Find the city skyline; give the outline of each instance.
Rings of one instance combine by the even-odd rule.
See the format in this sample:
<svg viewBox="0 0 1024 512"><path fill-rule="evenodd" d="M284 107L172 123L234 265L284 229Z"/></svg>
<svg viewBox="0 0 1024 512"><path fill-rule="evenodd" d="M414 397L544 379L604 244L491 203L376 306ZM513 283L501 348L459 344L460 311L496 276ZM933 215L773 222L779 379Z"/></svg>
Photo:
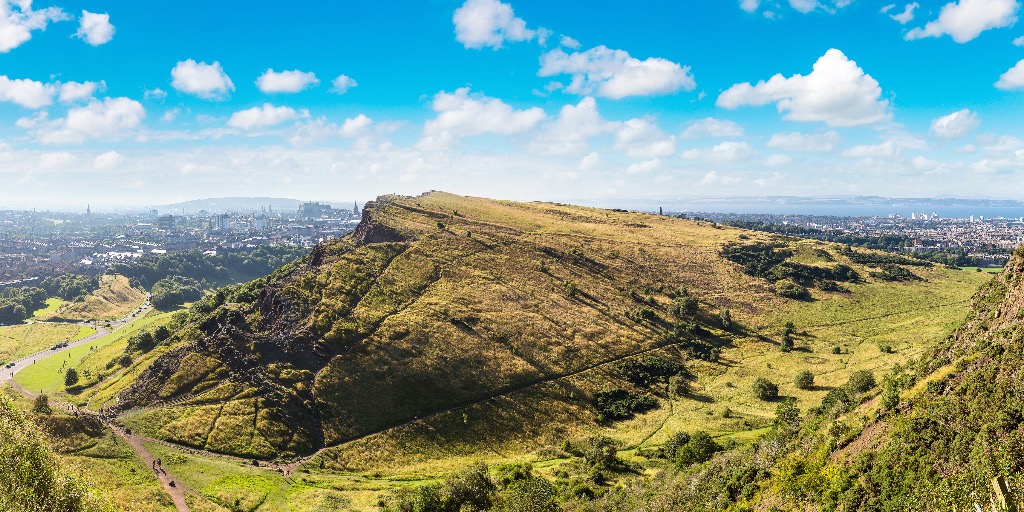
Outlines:
<svg viewBox="0 0 1024 512"><path fill-rule="evenodd" d="M473 0L330 5L253 2L243 8L187 2L154 6L122 1L3 1L0 41L0 208L69 206L134 207L221 196L268 196L343 202L352 196L361 202L385 193L414 194L433 189L505 199L608 202L636 198L751 196L857 196L1018 198L1024 190L1024 132L1018 124L1024 92L1024 33L1018 25L1018 0L974 0L886 3L846 0L604 3Z"/></svg>

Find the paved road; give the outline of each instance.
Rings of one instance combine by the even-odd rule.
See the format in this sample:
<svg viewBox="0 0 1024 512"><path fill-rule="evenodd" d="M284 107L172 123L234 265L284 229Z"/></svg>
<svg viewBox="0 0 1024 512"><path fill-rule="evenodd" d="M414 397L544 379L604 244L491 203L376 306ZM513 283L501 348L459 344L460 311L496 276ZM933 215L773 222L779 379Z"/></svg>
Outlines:
<svg viewBox="0 0 1024 512"><path fill-rule="evenodd" d="M147 293L147 298L145 302L123 318L110 322L110 329L106 328L104 324L96 322L88 322L70 323L54 322L69 325L77 325L96 329L96 333L80 340L69 343L67 347L58 348L54 350L46 349L15 361L15 366L11 368L0 368L0 386L4 385L17 373L35 362L67 351L75 347L91 344L109 333L118 329L148 311L152 308L150 301L152 295Z"/></svg>

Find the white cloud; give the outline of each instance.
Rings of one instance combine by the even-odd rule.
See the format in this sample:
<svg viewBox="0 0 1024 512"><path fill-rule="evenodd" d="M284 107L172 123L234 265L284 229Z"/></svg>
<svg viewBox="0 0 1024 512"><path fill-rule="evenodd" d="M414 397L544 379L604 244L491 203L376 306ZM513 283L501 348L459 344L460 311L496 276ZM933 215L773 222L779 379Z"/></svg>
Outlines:
<svg viewBox="0 0 1024 512"><path fill-rule="evenodd" d="M919 3L915 2L906 5L903 11L899 13L889 15L891 19L892 19L903 25L907 24L914 19L914 11L920 7ZM881 11L887 14L889 10L895 7L895 5L889 5Z"/></svg>
<svg viewBox="0 0 1024 512"><path fill-rule="evenodd" d="M961 110L938 118L934 120L931 126L931 132L939 137L949 139L962 137L978 126L979 122L976 114L967 109Z"/></svg>
<svg viewBox="0 0 1024 512"><path fill-rule="evenodd" d="M156 88L151 90L148 89L144 91L144 99L150 99L161 100L167 97L167 92L159 88Z"/></svg>
<svg viewBox="0 0 1024 512"><path fill-rule="evenodd" d="M576 105L567 105L563 106L557 119L546 127L534 140L530 146L532 151L542 154L567 154L582 153L588 149L588 140L593 137L609 133L617 128L617 123L610 122L603 119L597 108L596 99L587 96Z"/></svg>
<svg viewBox="0 0 1024 512"><path fill-rule="evenodd" d="M812 72L805 76L797 74L787 78L778 73L767 81L760 81L755 86L749 83L735 84L719 96L715 105L729 109L750 105L757 106L775 102L778 110L786 120L810 122L819 121L835 127L845 127L872 124L890 119L889 102L881 98L881 89L878 82L837 49L830 49L814 64Z"/></svg>
<svg viewBox="0 0 1024 512"><path fill-rule="evenodd" d="M288 107L276 107L269 103L265 103L260 107L256 107L236 112L228 120L227 124L232 127L247 130L270 127L291 120L297 119L303 115Z"/></svg>
<svg viewBox="0 0 1024 512"><path fill-rule="evenodd" d="M256 80L256 84L260 91L264 93L297 93L310 87L318 85L320 82L312 72L304 72L295 70L276 72L272 69L268 69Z"/></svg>
<svg viewBox="0 0 1024 512"><path fill-rule="evenodd" d="M842 156L846 158L866 158L894 160L900 157L904 149L925 149L927 146L925 142L910 135L905 133L892 133L888 140L878 144L862 145L858 145L843 152Z"/></svg>
<svg viewBox="0 0 1024 512"><path fill-rule="evenodd" d="M662 163L660 159L651 159L640 162L634 163L628 166L627 170L627 174L635 174L648 172L656 170L660 168Z"/></svg>
<svg viewBox="0 0 1024 512"><path fill-rule="evenodd" d="M478 95L470 95L469 88L460 88L453 93L441 92L435 95L431 108L439 115L425 123L422 138L419 144L421 148L436 149L448 146L458 138L488 133L506 135L521 133L532 129L547 117L544 111L537 107L524 110L516 110L499 99Z"/></svg>
<svg viewBox="0 0 1024 512"><path fill-rule="evenodd" d="M989 137L983 137L986 139L984 149L989 152L999 153L1012 152L1022 149L1024 149L1024 140L1013 136L1001 136L997 139Z"/></svg>
<svg viewBox="0 0 1024 512"><path fill-rule="evenodd" d="M560 45L574 50L578 50L581 46L580 42L569 36L563 35L560 40Z"/></svg>
<svg viewBox="0 0 1024 512"><path fill-rule="evenodd" d="M66 118L60 119L41 127L36 134L43 144L77 144L91 138L112 138L138 126L145 117L146 111L140 103L128 98L120 97L118 98L107 98L102 101L94 101L84 107L74 108L68 111Z"/></svg>
<svg viewBox="0 0 1024 512"><path fill-rule="evenodd" d="M1016 12L1019 6L1017 0L960 0L956 2L947 3L941 10L938 19L928 23L923 27L914 28L905 35L906 40L911 40L948 35L956 42L963 43L973 40L986 30L1010 26L1017 20Z"/></svg>
<svg viewBox="0 0 1024 512"><path fill-rule="evenodd" d="M726 163L746 160L753 156L754 152L752 148L747 142L739 141L727 141L716 145L709 149L693 149L685 151L681 154L682 158L690 160L701 160L713 163Z"/></svg>
<svg viewBox="0 0 1024 512"><path fill-rule="evenodd" d="M60 85L59 100L65 103L69 103L85 99L91 99L96 92L105 90L106 86L105 81L95 82L88 82L81 83L72 81L64 83Z"/></svg>
<svg viewBox="0 0 1024 512"><path fill-rule="evenodd" d="M1024 36L1021 36L1016 38L1011 42L1015 46L1021 47L1019 46L1024 46Z"/></svg>
<svg viewBox="0 0 1024 512"><path fill-rule="evenodd" d="M1007 90L1024 88L1024 58L1000 76L997 82L994 84L996 88Z"/></svg>
<svg viewBox="0 0 1024 512"><path fill-rule="evenodd" d="M343 74L335 78L332 82L332 87L329 92L340 94L345 94L349 89L358 86L357 82L353 79Z"/></svg>
<svg viewBox="0 0 1024 512"><path fill-rule="evenodd" d="M668 156L675 152L675 137L665 133L649 119L637 118L624 122L615 135L614 148L625 153L632 158L650 159Z"/></svg>
<svg viewBox="0 0 1024 512"><path fill-rule="evenodd" d="M582 158L577 167L581 170L589 170L594 168L601 164L603 161L602 157L596 152L592 152Z"/></svg>
<svg viewBox="0 0 1024 512"><path fill-rule="evenodd" d="M37 109L51 105L57 88L52 84L48 84L28 79L11 79L4 75L0 75L0 101L10 102L29 109Z"/></svg>
<svg viewBox="0 0 1024 512"><path fill-rule="evenodd" d="M828 152L833 150L842 140L838 133L831 131L815 134L805 134L797 132L781 133L774 133L766 144L767 147L792 151L815 152Z"/></svg>
<svg viewBox="0 0 1024 512"><path fill-rule="evenodd" d="M70 166L75 164L77 159L74 155L68 152L49 152L40 154L39 163L40 167L47 169L57 169L59 170L66 169Z"/></svg>
<svg viewBox="0 0 1024 512"><path fill-rule="evenodd" d="M205 99L225 99L235 88L231 80L223 70L219 62L215 61L213 64L199 63L192 59L177 63L172 70L172 87L179 91Z"/></svg>
<svg viewBox="0 0 1024 512"><path fill-rule="evenodd" d="M124 164L126 160L124 156L115 151L108 151L97 156L94 160L93 167L98 170L108 170L120 167Z"/></svg>
<svg viewBox="0 0 1024 512"><path fill-rule="evenodd" d="M33 10L31 6L31 0L2 0L0 4L0 53L6 53L16 48L31 39L33 30L45 30L49 23L67 20L68 16L59 8L51 7L40 10Z"/></svg>
<svg viewBox="0 0 1024 512"><path fill-rule="evenodd" d="M773 154L763 160L764 165L771 167L778 167L788 165L792 163L793 159L790 155L782 154Z"/></svg>
<svg viewBox="0 0 1024 512"><path fill-rule="evenodd" d="M719 175L717 171L712 170L705 174L705 176L696 184L703 186L722 185L726 185L726 186L738 184L742 182L742 180L738 178L730 177Z"/></svg>
<svg viewBox="0 0 1024 512"><path fill-rule="evenodd" d="M820 9L827 13L835 13L839 9L845 7L853 2L853 0L834 0L828 4L820 2L817 0L789 0L790 7L804 14L812 12L816 9Z"/></svg>
<svg viewBox="0 0 1024 512"><path fill-rule="evenodd" d="M761 0L740 0L739 3L741 9L749 13L753 13L757 11L758 7L760 6Z"/></svg>
<svg viewBox="0 0 1024 512"><path fill-rule="evenodd" d="M484 47L501 48L504 41L526 41L531 39L536 35L535 31L527 28L524 20L515 16L511 6L498 0L467 0L463 5L454 11L452 20L455 26L456 40L460 42L467 48L479 49Z"/></svg>
<svg viewBox="0 0 1024 512"><path fill-rule="evenodd" d="M80 20L80 25L75 35L93 46L98 46L107 43L113 38L115 31L115 27L110 22L109 14L105 13L101 14L97 13L93 13L83 10Z"/></svg>
<svg viewBox="0 0 1024 512"><path fill-rule="evenodd" d="M729 120L721 120L709 117L692 123L684 130L680 136L681 139L691 139L709 137L741 137L744 133L744 129L738 124Z"/></svg>
<svg viewBox="0 0 1024 512"><path fill-rule="evenodd" d="M671 94L681 89L689 91L695 90L696 84L689 68L662 58L649 58L642 61L632 57L625 51L610 49L602 45L583 52L566 53L560 47L541 56L541 67L537 75L544 77L567 74L573 76L566 90L575 94L595 94L599 96L617 99L633 96L647 96Z"/></svg>
<svg viewBox="0 0 1024 512"><path fill-rule="evenodd" d="M349 118L344 121L341 128L341 134L345 137L356 137L364 133L368 127L373 123L372 119L363 114L360 114L354 118Z"/></svg>

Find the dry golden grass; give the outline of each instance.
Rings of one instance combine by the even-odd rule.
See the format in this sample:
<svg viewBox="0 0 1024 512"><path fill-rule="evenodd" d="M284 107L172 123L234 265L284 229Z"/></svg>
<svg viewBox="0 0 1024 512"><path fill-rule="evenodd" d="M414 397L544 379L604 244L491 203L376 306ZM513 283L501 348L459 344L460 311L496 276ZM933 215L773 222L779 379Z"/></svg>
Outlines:
<svg viewBox="0 0 1024 512"><path fill-rule="evenodd" d="M99 289L87 296L83 302L67 302L41 319L48 320L80 321L93 320L116 320L126 316L145 301L146 296L144 291L132 287L126 277L118 275L104 275Z"/></svg>

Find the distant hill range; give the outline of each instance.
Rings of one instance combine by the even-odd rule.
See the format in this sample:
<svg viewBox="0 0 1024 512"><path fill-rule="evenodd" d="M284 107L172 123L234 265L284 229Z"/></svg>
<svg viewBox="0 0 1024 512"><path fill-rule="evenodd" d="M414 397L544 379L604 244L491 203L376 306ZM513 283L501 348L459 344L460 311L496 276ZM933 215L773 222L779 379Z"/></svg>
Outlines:
<svg viewBox="0 0 1024 512"><path fill-rule="evenodd" d="M302 204L309 201L285 198L261 197L224 197L193 200L161 206L153 207L162 214L194 213L203 210L213 213L240 212L260 212L272 210L276 212L297 212ZM324 201L319 201L337 208L352 208L351 204L332 203Z"/></svg>

